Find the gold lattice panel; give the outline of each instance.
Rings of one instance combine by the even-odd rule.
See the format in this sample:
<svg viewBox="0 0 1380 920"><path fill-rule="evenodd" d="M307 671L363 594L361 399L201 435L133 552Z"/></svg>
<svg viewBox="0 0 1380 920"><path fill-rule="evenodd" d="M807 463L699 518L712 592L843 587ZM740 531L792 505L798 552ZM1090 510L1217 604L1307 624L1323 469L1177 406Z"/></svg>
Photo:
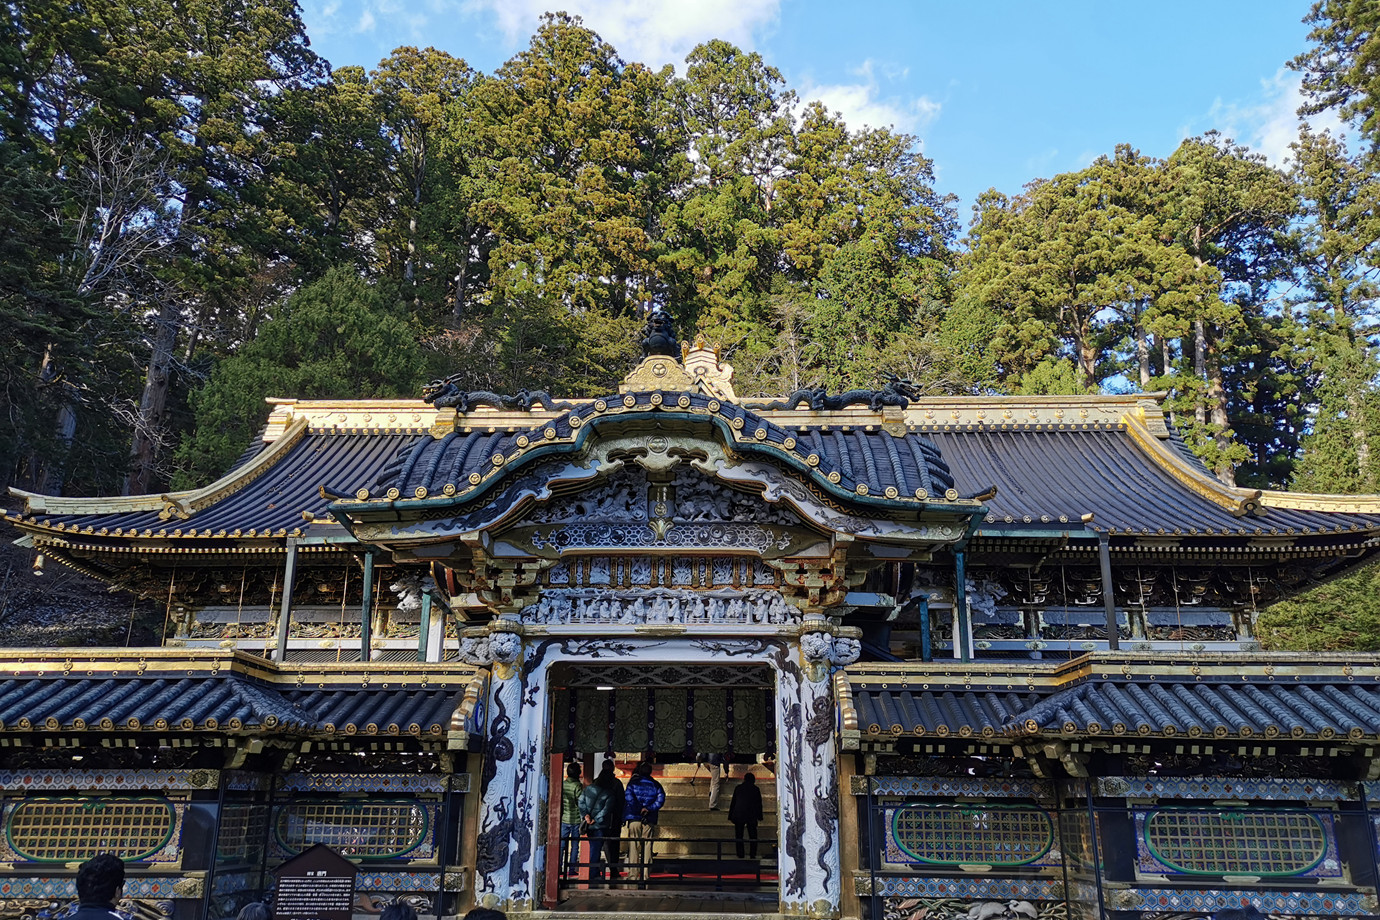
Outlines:
<svg viewBox="0 0 1380 920"><path fill-rule="evenodd" d="M1298 875L1313 869L1326 856L1329 846L1328 828L1317 815L1300 811L1211 811L1185 808L1156 810L1145 817L1143 839L1152 856L1161 863L1176 871L1193 874L1281 876Z"/></svg>
<svg viewBox="0 0 1380 920"><path fill-rule="evenodd" d="M176 808L169 800L152 797L143 798L58 797L28 799L17 805L10 813L6 826L7 841L20 858L46 862L68 862L85 860L99 853L113 853L126 860L147 859L160 850L170 841L176 825Z"/></svg>
<svg viewBox="0 0 1380 920"><path fill-rule="evenodd" d="M268 806L264 804L246 803L228 803L222 808L217 848L217 858L222 862L233 862L252 861L256 859L265 839L268 822Z"/></svg>
<svg viewBox="0 0 1380 920"><path fill-rule="evenodd" d="M1048 813L1040 809L1024 807L961 807L925 805L899 807L893 811L889 827L891 842L899 852L888 852L889 862L919 862L934 865L978 865L1009 866L1034 864L1052 850L1054 843L1054 825Z"/></svg>
<svg viewBox="0 0 1380 920"><path fill-rule="evenodd" d="M289 851L298 852L316 843L326 844L344 855L367 859L381 859L401 856L423 843L429 833L429 816L427 808L420 803L408 801L376 801L302 800L282 807L278 812L275 830L279 843Z"/></svg>

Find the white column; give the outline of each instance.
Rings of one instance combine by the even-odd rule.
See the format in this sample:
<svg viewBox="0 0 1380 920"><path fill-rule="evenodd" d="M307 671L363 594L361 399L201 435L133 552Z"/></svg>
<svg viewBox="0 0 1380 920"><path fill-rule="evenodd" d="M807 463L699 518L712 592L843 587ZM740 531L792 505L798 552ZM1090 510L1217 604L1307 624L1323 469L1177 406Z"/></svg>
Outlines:
<svg viewBox="0 0 1380 920"><path fill-rule="evenodd" d="M835 732L836 716L826 656L823 662L795 659L801 647L792 645L790 659L777 662L778 751L777 755L780 882L781 911L786 916L837 917L841 893L838 814L839 802Z"/></svg>

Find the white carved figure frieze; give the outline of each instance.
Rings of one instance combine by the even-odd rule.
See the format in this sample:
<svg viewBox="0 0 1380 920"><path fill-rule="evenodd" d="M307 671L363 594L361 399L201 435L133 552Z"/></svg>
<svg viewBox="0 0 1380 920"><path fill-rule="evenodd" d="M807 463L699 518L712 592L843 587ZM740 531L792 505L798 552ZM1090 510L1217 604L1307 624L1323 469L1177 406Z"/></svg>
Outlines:
<svg viewBox="0 0 1380 920"><path fill-rule="evenodd" d="M543 591L539 602L524 609L522 615L524 624L552 626L575 625L635 626L642 625L695 626L781 626L796 621L798 613L777 591L760 589L706 591L659 589L609 591L595 588L554 588Z"/></svg>
<svg viewBox="0 0 1380 920"><path fill-rule="evenodd" d="M788 526L799 525L800 519L780 505L773 505L730 487L719 481L708 478L694 470L681 469L677 471L674 481L674 508L670 516L677 523L692 523L712 521L769 524Z"/></svg>

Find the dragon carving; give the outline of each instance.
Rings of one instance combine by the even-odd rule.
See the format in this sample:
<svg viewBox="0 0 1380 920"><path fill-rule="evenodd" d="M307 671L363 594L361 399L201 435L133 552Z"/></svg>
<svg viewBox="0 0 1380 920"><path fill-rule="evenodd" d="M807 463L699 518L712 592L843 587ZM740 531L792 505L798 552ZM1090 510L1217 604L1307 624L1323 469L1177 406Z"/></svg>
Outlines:
<svg viewBox="0 0 1380 920"><path fill-rule="evenodd" d="M744 408L772 410L792 410L805 406L814 411L838 410L857 405L865 405L874 412L888 406L906 408L914 400L919 398L919 389L911 380L887 373L887 381L881 390L852 389L836 395L829 395L825 387L808 387L797 390L785 399L766 403L747 403Z"/></svg>
<svg viewBox="0 0 1380 920"><path fill-rule="evenodd" d="M474 408L485 406L499 409L529 411L538 404L549 411L562 411L574 408L573 404L563 401L557 402L545 390L531 391L522 389L513 395L502 395L483 390L467 391L461 389L458 382L462 375L457 374L429 382L422 389L423 400L439 409L452 408L463 414Z"/></svg>

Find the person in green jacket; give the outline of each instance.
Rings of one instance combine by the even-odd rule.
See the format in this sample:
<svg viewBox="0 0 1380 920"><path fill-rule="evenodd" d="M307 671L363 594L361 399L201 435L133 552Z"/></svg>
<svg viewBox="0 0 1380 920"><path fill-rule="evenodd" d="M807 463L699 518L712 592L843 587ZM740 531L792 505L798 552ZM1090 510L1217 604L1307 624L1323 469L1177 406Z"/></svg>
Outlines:
<svg viewBox="0 0 1380 920"><path fill-rule="evenodd" d="M579 839L583 822L579 806L579 798L586 785L581 780L581 763L573 762L566 767L566 777L562 784L561 799L559 869L561 876L569 876L574 865L578 860Z"/></svg>

